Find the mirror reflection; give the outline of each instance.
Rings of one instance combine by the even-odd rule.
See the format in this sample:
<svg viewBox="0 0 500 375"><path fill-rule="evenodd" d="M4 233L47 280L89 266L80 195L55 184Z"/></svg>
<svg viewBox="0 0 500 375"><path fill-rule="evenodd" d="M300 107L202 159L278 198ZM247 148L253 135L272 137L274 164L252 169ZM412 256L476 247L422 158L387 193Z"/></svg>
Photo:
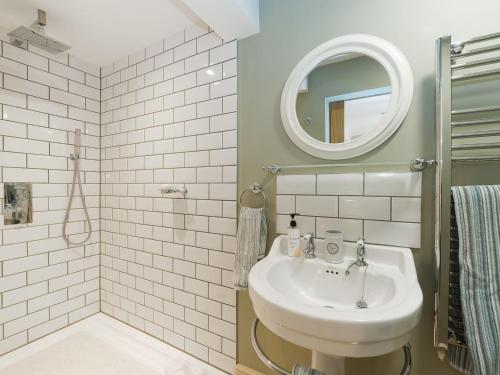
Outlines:
<svg viewBox="0 0 500 375"><path fill-rule="evenodd" d="M377 61L367 56L356 53L350 53L332 57L324 61L309 73L302 83L297 94L296 109L298 119L303 129L312 137L325 143L339 143L350 142L367 133L377 126L388 108L391 95L391 88L389 76L382 65Z"/></svg>

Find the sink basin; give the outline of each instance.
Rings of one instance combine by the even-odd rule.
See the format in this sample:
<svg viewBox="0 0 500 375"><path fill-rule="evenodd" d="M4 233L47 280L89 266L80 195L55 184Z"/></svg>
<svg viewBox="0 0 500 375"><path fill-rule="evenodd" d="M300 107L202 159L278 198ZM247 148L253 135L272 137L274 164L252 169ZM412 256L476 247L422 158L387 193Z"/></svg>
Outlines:
<svg viewBox="0 0 500 375"><path fill-rule="evenodd" d="M355 260L356 244L344 242L345 258L342 264L330 264L322 259L323 240L315 240L317 258L311 259L287 257L286 252L286 236L280 236L275 240L268 256L253 267L249 276L249 290L254 309L261 322L269 329L284 339L296 344L327 355L346 357L365 357L382 355L399 349L407 343L420 318L423 298L417 278L411 249L405 248L366 244L366 258L367 264L364 297L368 307L363 309L358 308L356 303L361 297L365 268L351 267L349 275L345 274L346 269Z"/></svg>

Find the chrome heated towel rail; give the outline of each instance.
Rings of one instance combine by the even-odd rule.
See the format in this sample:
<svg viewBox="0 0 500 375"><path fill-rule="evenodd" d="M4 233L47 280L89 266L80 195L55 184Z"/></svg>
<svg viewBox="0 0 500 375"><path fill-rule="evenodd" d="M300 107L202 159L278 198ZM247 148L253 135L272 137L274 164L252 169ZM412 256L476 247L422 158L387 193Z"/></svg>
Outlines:
<svg viewBox="0 0 500 375"><path fill-rule="evenodd" d="M450 36L445 36L438 39L436 45L436 121L437 155L435 199L435 310L434 343L442 360L446 354L448 338L448 308L450 260L450 199L452 180L452 164L463 163L479 163L500 161L500 106L493 104L468 108L454 108L457 100L455 89L467 89L466 85L474 84L480 93L480 84L500 78L500 32L453 43ZM492 93L490 86L487 96Z"/></svg>

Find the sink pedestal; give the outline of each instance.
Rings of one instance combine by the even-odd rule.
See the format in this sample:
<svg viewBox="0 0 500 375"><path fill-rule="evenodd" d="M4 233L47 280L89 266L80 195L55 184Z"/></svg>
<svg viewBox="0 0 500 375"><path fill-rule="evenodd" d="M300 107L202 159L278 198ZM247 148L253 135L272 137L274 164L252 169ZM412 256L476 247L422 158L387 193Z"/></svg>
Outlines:
<svg viewBox="0 0 500 375"><path fill-rule="evenodd" d="M312 355L312 367L329 375L345 375L345 358L331 355L324 354L313 350Z"/></svg>

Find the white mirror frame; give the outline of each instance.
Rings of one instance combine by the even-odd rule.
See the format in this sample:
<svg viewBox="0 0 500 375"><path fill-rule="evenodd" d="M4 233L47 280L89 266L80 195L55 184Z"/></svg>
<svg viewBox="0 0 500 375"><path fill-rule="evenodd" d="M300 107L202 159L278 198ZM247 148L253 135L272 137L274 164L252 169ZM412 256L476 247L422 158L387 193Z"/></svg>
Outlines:
<svg viewBox="0 0 500 375"><path fill-rule="evenodd" d="M301 149L307 153L320 158L334 160L352 158L366 153L377 147L387 140L399 127L407 114L413 97L413 76L409 63L401 51L392 44L385 40L371 35L355 34L334 38L318 46L301 59L290 75L283 90L281 101L281 116L285 130L290 139ZM299 122L296 111L297 92L304 78L325 59L347 53L355 53L368 56L379 62L385 69L389 77L391 85L391 96L388 108L378 125L367 133L350 142L332 144L323 142L308 135Z"/></svg>

